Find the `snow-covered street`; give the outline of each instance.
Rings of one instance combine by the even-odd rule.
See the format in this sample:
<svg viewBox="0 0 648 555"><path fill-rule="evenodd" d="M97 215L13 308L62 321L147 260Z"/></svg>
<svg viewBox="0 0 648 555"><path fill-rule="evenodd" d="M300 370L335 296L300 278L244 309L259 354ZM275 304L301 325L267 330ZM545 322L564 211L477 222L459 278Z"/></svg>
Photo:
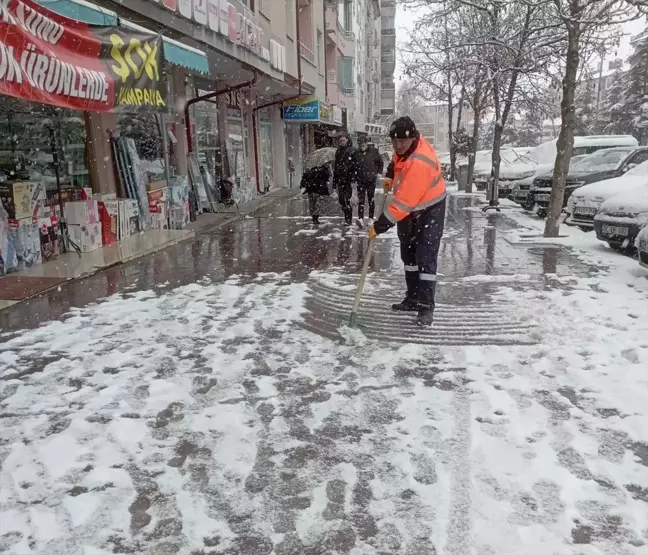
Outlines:
<svg viewBox="0 0 648 555"><path fill-rule="evenodd" d="M381 237L361 310L362 332L341 338L338 328L346 322L361 262L364 232L344 233L336 216L327 217L320 231L311 229L301 199L117 269L113 269L8 310L0 319L0 553L63 555L149 554L154 555L314 555L318 554L487 555L645 555L648 545L648 272L577 230L565 243L541 241L520 226L523 216L510 210L483 216L471 196L452 196L438 268L443 275L434 327L420 332L409 316L393 315L388 306L402 296L402 270L395 231Z"/></svg>

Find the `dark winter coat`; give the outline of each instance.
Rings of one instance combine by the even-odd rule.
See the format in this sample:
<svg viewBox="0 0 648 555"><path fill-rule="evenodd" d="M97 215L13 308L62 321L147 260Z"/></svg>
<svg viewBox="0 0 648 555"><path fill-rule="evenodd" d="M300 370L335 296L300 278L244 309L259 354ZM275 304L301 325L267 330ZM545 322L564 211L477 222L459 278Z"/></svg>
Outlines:
<svg viewBox="0 0 648 555"><path fill-rule="evenodd" d="M379 151L375 147L369 146L365 151L359 150L360 157L363 163L364 172L363 181L371 182L375 182L378 176L382 175L384 163Z"/></svg>
<svg viewBox="0 0 648 555"><path fill-rule="evenodd" d="M331 177L331 173L328 164L327 165L319 166L307 170L302 176L300 184L300 188L305 189L304 193L313 193L323 195L329 195L328 183Z"/></svg>
<svg viewBox="0 0 648 555"><path fill-rule="evenodd" d="M352 182L362 180L364 173L364 166L358 150L354 147L349 139L348 145L342 147L338 147L335 156L333 183L334 188L345 187L350 187Z"/></svg>

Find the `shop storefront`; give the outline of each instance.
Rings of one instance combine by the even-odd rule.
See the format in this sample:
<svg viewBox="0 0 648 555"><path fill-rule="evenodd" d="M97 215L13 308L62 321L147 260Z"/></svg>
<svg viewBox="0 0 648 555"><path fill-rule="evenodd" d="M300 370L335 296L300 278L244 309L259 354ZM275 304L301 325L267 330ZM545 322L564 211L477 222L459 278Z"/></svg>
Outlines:
<svg viewBox="0 0 648 555"><path fill-rule="evenodd" d="M273 143L273 124L271 118L271 114L270 110L266 108L259 111L259 141L261 154L260 158L261 162L262 176L262 186L264 191L268 191L274 188L276 182L275 175L275 165Z"/></svg>
<svg viewBox="0 0 648 555"><path fill-rule="evenodd" d="M305 155L313 150L332 145L332 138L335 134L335 131L340 129L340 124L335 122L334 109L327 104L313 97L305 97L285 103L283 109L283 118L286 124L303 124L303 131Z"/></svg>
<svg viewBox="0 0 648 555"><path fill-rule="evenodd" d="M167 43L180 50L185 47L143 28L118 19L107 11L84 4L84 14L93 25L51 11L30 0L20 0L7 6L0 27L4 47L0 49L0 271L0 275L53 259L59 252L73 248L80 253L90 252L139 232L154 229L182 228L189 221L187 176L174 177L175 170L168 155L173 149L172 99L175 92L169 78L176 71L165 55ZM20 23L22 17L47 23L36 29ZM98 11L103 19L98 25L91 15ZM207 70L206 57L202 54L201 68ZM58 1L51 6L65 7L70 4ZM200 52L192 49L192 56L200 58Z"/></svg>

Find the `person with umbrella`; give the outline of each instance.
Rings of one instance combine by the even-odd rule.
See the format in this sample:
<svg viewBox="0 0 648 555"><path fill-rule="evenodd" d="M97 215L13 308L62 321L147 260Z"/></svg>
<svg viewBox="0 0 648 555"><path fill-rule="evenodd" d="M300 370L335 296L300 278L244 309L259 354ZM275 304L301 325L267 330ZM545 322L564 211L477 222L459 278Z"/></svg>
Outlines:
<svg viewBox="0 0 648 555"><path fill-rule="evenodd" d="M336 149L329 147L325 147L317 150L309 155L306 160L305 165L306 170L301 179L300 188L305 190L303 194L308 194L309 210L314 225L319 225L319 220L322 202L322 197L330 195L329 184L332 175L331 166L335 157Z"/></svg>

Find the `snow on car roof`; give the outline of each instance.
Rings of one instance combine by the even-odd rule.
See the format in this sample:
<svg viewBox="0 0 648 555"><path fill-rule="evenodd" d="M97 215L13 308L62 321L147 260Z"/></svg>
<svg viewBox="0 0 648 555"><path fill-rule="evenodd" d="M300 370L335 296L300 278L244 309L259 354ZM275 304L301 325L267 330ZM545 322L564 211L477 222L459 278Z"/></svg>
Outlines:
<svg viewBox="0 0 648 555"><path fill-rule="evenodd" d="M598 135L594 136L574 136L574 147L601 146L607 146L611 147L618 146L638 146L639 144L636 138L630 135Z"/></svg>
<svg viewBox="0 0 648 555"><path fill-rule="evenodd" d="M614 196L629 189L644 185L648 186L648 160L628 172L622 176L597 182L580 187L574 194L575 197L582 197L586 198L603 195L610 193L606 196Z"/></svg>

